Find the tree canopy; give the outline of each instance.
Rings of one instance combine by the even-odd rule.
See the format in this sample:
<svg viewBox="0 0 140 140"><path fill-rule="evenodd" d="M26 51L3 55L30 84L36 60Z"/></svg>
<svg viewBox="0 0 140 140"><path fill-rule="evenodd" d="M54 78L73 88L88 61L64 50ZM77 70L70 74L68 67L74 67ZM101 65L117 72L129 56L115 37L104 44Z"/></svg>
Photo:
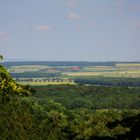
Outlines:
<svg viewBox="0 0 140 140"><path fill-rule="evenodd" d="M73 100L72 104L74 109L68 109L64 107L61 103L57 103L49 99L45 103L39 102L36 98L31 95L31 90L29 86L22 86L12 79L10 75L4 67L0 64L0 104L1 108L0 115L0 139L3 140L49 140L94 140L120 140L120 139L124 140L131 139L131 140L135 139L140 138L139 132L140 122L140 110L120 109L98 109L94 110L86 108L84 108L92 103L86 101L81 98L76 98L78 99ZM61 90L62 93L66 90L61 86L57 87L57 89ZM86 91L88 95L89 90L87 86ZM80 92L81 96L84 96L84 92ZM98 92L94 88L94 92ZM71 92L75 90L70 89ZM78 85L76 89L78 91ZM67 86L66 88L71 88ZM50 85L50 89L52 88Z"/></svg>

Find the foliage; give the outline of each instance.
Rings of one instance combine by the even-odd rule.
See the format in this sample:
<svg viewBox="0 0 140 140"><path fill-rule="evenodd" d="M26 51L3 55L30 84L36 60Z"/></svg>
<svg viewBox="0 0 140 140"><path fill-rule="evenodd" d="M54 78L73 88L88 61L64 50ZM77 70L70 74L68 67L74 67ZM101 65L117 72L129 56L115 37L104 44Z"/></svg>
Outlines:
<svg viewBox="0 0 140 140"><path fill-rule="evenodd" d="M0 54L0 60L4 59L3 58L2 54L1 56Z"/></svg>
<svg viewBox="0 0 140 140"><path fill-rule="evenodd" d="M133 95L139 91L139 88L135 89L136 88L120 88L98 87L75 85L65 85L41 87L35 88L37 93L34 93L34 97L32 96L24 96L30 94L32 90L29 86L23 87L16 83L9 75L4 67L0 65L0 104L1 108L0 113L0 139L3 140L67 140L91 140L120 139L126 140L131 138L131 140L135 139L140 138L139 132L140 122L139 124L140 116L140 110L122 109L95 109L87 107L94 105L95 101L93 102L86 100L91 98L96 97L100 103L105 96L100 97L97 95L104 94L106 95L111 93L115 95L114 90L117 93L125 94L129 92ZM65 107L61 104L45 98L47 98L42 93L46 94L47 91L51 95L59 96L57 95L59 94L64 102L62 103L67 103L67 98L62 98L65 92L69 95L71 99L70 106ZM39 96L46 101L41 102ZM77 98L73 100L72 96ZM41 95L37 92L40 91ZM132 134L135 134L134 137ZM133 133L135 129L135 133Z"/></svg>
<svg viewBox="0 0 140 140"><path fill-rule="evenodd" d="M39 102L45 103L49 99L53 100L60 103L66 107L68 109L84 108L92 110L101 109L120 109L124 108L131 109L139 109L140 107L140 88L138 87L133 88L125 87L109 87L97 86L87 85L89 86L83 85L50 85L46 86L37 86L31 87L37 91L34 94L33 92L33 96L37 98Z"/></svg>
<svg viewBox="0 0 140 140"><path fill-rule="evenodd" d="M139 87L140 85L140 78L125 78L119 77L121 78L117 77L119 78L115 77L96 77L92 78L77 78L73 81L80 84L91 84L95 85L110 86L122 86L135 87Z"/></svg>
<svg viewBox="0 0 140 140"><path fill-rule="evenodd" d="M0 67L0 95L5 96L12 96L14 94L26 95L30 95L32 93L28 90L23 86L21 86L14 81L6 70L1 64Z"/></svg>
<svg viewBox="0 0 140 140"><path fill-rule="evenodd" d="M61 73L59 72L50 73L40 72L25 72L21 73L20 74L18 73L11 73L11 76L14 78L48 78L57 77L61 76Z"/></svg>

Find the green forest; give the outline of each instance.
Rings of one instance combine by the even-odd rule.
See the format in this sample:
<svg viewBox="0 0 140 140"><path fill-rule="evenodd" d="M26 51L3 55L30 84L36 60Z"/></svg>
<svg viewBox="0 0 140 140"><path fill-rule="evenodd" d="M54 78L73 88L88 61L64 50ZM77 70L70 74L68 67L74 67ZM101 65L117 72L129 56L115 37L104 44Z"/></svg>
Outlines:
<svg viewBox="0 0 140 140"><path fill-rule="evenodd" d="M89 77L82 77L76 78L74 79L75 83L84 84L100 85L105 86L119 86L134 87L140 87L140 78L135 78L119 77L103 77L97 76L99 77L93 77L95 78Z"/></svg>
<svg viewBox="0 0 140 140"><path fill-rule="evenodd" d="M1 64L0 67L0 104L1 108L0 113L0 139L3 140L140 140L140 88L137 87L99 86L79 84L75 85L59 85L37 86L21 85L11 78L10 74L7 71Z"/></svg>

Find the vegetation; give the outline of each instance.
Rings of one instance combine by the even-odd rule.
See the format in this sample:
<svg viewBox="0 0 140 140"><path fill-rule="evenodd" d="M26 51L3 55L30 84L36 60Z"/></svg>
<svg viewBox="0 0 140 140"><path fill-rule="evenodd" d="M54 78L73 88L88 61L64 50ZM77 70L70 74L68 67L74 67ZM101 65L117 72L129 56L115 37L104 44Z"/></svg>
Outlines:
<svg viewBox="0 0 140 140"><path fill-rule="evenodd" d="M31 85L31 86L44 86L45 85L47 86L47 85L64 85L64 84L66 85L69 84L69 85L75 85L75 83L74 82L67 82L67 81L65 82L65 81L60 81L58 82L58 81L45 81L45 82L41 80L41 81L38 81L38 82L30 82L30 81L29 82L27 81L26 82L18 82L21 83L22 85ZM42 82L41 81L42 81Z"/></svg>
<svg viewBox="0 0 140 140"><path fill-rule="evenodd" d="M0 104L1 108L0 113L0 139L3 140L69 140L101 140L110 139L114 140L118 139L127 140L133 140L140 139L139 130L140 124L140 120L139 116L140 112L139 107L139 88L110 87L99 87L76 85L66 85L38 87L22 86L16 83L10 76L4 67L0 64ZM116 98L117 96L120 97L116 100L121 103L121 98L123 101L126 96L126 102L129 97L127 96L135 97L132 99L125 103L129 106L128 107L120 105L121 106L112 106L115 102L115 101L109 106L104 107L104 103L100 108L99 104L114 96L110 101ZM56 97L60 97L63 99L63 103L57 103L53 101ZM138 98L136 106L132 106L134 102ZM70 106L68 104L70 97L72 102ZM93 99L93 103L88 99ZM93 105L99 102L98 105ZM41 98L44 99L46 100L41 100ZM68 97L62 96L64 95ZM77 95L77 99L75 98Z"/></svg>
<svg viewBox="0 0 140 140"><path fill-rule="evenodd" d="M54 101L60 103L68 109L72 109L85 108L93 111L97 109L124 109L122 108L129 109L139 109L140 107L140 89L139 87L135 88L123 87L109 87L97 86L93 86L87 85L89 86L81 85L50 85L46 86L34 86L33 89L37 92L33 93L34 98L35 96L39 102L45 104L49 98L50 99Z"/></svg>
<svg viewBox="0 0 140 140"><path fill-rule="evenodd" d="M21 73L20 74L18 73L11 73L11 76L17 78L47 78L60 77L61 75L62 74L58 72L50 73L36 72L25 72Z"/></svg>
<svg viewBox="0 0 140 140"><path fill-rule="evenodd" d="M127 86L134 87L140 87L140 78L124 78L114 77L116 78L112 77L99 77L89 78L91 77L87 78L82 77L80 78L75 78L75 83L84 84L91 84L96 85L111 86L125 86L129 87Z"/></svg>

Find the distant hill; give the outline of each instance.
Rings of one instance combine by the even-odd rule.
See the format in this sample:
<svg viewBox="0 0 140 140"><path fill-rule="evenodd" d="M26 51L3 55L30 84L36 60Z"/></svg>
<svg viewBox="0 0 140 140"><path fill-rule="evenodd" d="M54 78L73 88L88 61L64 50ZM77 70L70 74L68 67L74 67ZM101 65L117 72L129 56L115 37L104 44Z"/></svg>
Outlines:
<svg viewBox="0 0 140 140"><path fill-rule="evenodd" d="M30 60L22 59L3 59L2 62L26 62Z"/></svg>

